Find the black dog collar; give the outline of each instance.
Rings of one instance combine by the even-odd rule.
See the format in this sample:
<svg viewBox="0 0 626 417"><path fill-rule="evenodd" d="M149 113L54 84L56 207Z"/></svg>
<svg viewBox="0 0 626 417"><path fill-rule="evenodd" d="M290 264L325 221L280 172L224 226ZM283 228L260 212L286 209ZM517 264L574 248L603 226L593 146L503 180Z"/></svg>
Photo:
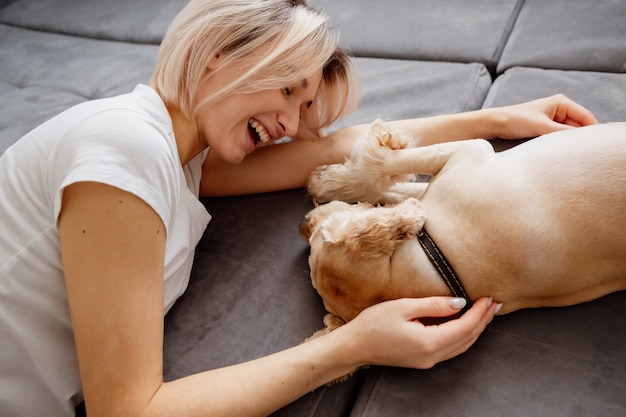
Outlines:
<svg viewBox="0 0 626 417"><path fill-rule="evenodd" d="M462 310L463 313L471 307L472 302L456 274L454 270L438 247L423 227L417 236L422 247L429 259L449 288L454 296L466 299L467 303L465 307Z"/></svg>

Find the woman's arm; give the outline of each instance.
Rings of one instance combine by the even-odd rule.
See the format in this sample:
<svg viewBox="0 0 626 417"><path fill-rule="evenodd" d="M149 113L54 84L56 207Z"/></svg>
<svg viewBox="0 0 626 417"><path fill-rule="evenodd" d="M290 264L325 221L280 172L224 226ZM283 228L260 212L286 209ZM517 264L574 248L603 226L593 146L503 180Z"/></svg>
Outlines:
<svg viewBox="0 0 626 417"><path fill-rule="evenodd" d="M437 143L476 138L489 139L497 138L508 139L522 139L534 137L556 131L598 123L594 115L582 106L562 95L556 95L549 97L535 100L520 104L479 110L449 115L443 115L420 119L410 119L391 122L392 126L413 132L417 135L420 144L429 145Z"/></svg>
<svg viewBox="0 0 626 417"><path fill-rule="evenodd" d="M162 358L164 302L163 284L166 231L160 217L144 202L134 195L104 184L85 182L71 185L64 189L59 223L61 250L65 281L87 413L90 417L103 416L140 416L162 384Z"/></svg>
<svg viewBox="0 0 626 417"><path fill-rule="evenodd" d="M368 125L359 125L339 130L319 140L300 140L261 148L248 155L240 165L230 165L219 160L216 155L210 154L204 167L200 190L201 195L207 196L248 194L304 187L309 174L318 165L341 163L348 156L354 140L367 129ZM562 95L555 96L510 106L472 111L463 113L388 122L391 126L411 132L419 138L419 143L425 145L449 141L477 138L493 138L518 139L532 137L564 129L598 123L593 114L583 107Z"/></svg>
<svg viewBox="0 0 626 417"><path fill-rule="evenodd" d="M384 364L423 368L457 355L468 349L492 318L496 306L483 299L461 318L439 326L424 326L414 319L420 317L447 316L457 313L460 307L446 298L396 300L374 306L348 324L325 336L269 356L241 364L200 373L170 382L163 382L163 267L165 240L164 226L156 213L136 196L106 185L86 182L72 185L65 189L59 222L63 265L87 413L90 417L111 416L218 416L266 415L318 387L364 364Z"/></svg>

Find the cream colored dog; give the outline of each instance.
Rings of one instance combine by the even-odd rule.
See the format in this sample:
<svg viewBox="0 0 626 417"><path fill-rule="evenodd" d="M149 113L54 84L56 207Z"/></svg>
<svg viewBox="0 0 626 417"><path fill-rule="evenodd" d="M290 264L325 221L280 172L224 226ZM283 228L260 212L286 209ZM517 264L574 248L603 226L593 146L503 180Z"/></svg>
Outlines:
<svg viewBox="0 0 626 417"><path fill-rule="evenodd" d="M626 124L605 124L552 133L529 141L497 154L487 141L477 139L415 148L413 139L401 133L387 131L384 124L376 123L369 134L359 140L346 164L320 167L310 176L309 191L316 200L362 201L357 204L335 201L315 207L301 224L301 232L311 245L309 261L312 281L330 314L325 320L328 330L350 320L368 306L390 299L452 294L418 242L416 235L425 228L449 260L472 300L488 295L503 304L500 315L524 308L571 305L591 300L612 292L626 289ZM416 173L432 175L428 183L413 182Z"/></svg>

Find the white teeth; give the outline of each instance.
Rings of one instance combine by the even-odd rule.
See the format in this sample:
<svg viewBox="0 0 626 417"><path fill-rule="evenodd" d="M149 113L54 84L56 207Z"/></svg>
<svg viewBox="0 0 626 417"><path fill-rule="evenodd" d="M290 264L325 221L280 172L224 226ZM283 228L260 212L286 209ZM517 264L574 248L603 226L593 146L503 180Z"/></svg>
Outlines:
<svg viewBox="0 0 626 417"><path fill-rule="evenodd" d="M264 128L264 127L254 120L251 120L249 124L257 133L262 143L267 143L270 139L270 137L268 133Z"/></svg>

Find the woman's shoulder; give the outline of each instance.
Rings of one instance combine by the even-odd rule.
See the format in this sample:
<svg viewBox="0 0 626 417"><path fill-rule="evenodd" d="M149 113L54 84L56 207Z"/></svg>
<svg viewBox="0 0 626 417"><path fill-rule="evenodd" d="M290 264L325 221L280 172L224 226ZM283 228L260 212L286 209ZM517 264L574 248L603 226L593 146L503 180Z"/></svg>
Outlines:
<svg viewBox="0 0 626 417"><path fill-rule="evenodd" d="M106 157L116 157L128 160L129 163L147 163L151 160L160 160L160 164L168 162L175 163L178 159L171 121L165 107L154 91L145 86L140 86L131 93L114 97L91 101L75 108L64 116L66 122L61 122L64 128L53 148L67 157L90 157L106 161Z"/></svg>
<svg viewBox="0 0 626 417"><path fill-rule="evenodd" d="M166 111L145 103L142 97L137 97L132 94L88 103L88 109L77 109L82 112L65 125L65 129L49 150L48 172L56 190L62 190L69 185L78 182L89 181L107 184L131 193L141 198L160 214L167 226L170 214L175 208L179 199L183 173L181 168L175 141Z"/></svg>

